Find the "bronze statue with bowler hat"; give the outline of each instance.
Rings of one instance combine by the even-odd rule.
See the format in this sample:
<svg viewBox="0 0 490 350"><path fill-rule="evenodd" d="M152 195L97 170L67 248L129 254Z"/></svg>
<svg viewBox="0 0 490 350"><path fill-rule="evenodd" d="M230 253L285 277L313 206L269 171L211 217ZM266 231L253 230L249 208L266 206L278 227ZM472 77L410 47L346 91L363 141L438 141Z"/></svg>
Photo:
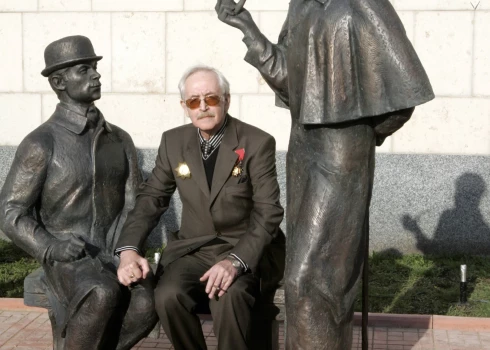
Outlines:
<svg viewBox="0 0 490 350"><path fill-rule="evenodd" d="M12 165L0 195L0 227L11 240L39 261L44 269L46 290L51 307L50 317L53 324L54 349L130 349L143 337L148 334L156 323L151 280L151 273L147 271L147 278L130 289L119 284L116 275L116 263L113 252L121 227L134 202L136 189L141 180L135 148L130 136L120 128L107 122L93 102L101 97L100 75L97 71L97 63L102 57L95 54L91 41L83 36L69 36L49 44L45 50L45 68L42 72L61 101L50 118L24 138L18 148Z"/></svg>

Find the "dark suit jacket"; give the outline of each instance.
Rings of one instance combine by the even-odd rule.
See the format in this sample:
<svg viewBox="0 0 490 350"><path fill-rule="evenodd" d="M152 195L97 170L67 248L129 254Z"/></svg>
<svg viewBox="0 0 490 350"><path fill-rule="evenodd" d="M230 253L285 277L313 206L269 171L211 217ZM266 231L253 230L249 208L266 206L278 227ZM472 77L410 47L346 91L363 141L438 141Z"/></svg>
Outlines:
<svg viewBox="0 0 490 350"><path fill-rule="evenodd" d="M183 205L181 226L177 239L169 242L162 255L161 265L165 266L182 256L189 253L217 237L230 243L234 246L231 252L243 259L254 273L258 270L259 263L267 247L273 246L277 248L278 259L271 259L270 255L265 259L279 261L279 266L283 265L284 253L284 236L278 227L283 217L283 210L279 201L280 193L276 175L275 156L275 141L273 137L261 130L228 116L229 120L217 157L212 184L210 192L206 179L196 127L191 124L179 127L163 133L155 166L149 179L139 187L134 210L129 214L116 247L135 246L141 249L145 240L168 207L172 195L177 188ZM239 158L235 151L244 148L243 171L241 177L232 176L232 171ZM182 163L187 163L191 173L191 178L183 178L178 176L176 169Z"/></svg>

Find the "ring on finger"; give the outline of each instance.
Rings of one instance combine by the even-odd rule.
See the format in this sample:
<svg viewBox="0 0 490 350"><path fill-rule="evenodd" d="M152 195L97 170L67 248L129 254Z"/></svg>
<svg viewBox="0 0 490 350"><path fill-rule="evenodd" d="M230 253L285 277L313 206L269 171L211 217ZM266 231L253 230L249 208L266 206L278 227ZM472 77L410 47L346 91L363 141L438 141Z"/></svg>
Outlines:
<svg viewBox="0 0 490 350"><path fill-rule="evenodd" d="M221 287L216 285L213 286L217 289L215 290L219 290L217 291L221 290Z"/></svg>
<svg viewBox="0 0 490 350"><path fill-rule="evenodd" d="M130 277L132 280L135 276L133 272L130 276Z"/></svg>

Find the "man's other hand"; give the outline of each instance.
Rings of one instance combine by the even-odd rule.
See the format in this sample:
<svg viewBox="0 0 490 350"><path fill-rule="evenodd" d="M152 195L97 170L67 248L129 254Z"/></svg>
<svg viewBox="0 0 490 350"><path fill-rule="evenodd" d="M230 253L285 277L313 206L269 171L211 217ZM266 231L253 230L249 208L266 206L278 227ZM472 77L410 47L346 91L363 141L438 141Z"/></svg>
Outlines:
<svg viewBox="0 0 490 350"><path fill-rule="evenodd" d="M59 240L55 243L49 246L46 255L46 260L51 262L55 261L60 262L71 262L82 258L86 255L85 248L85 242L78 238L73 235L71 235L70 239L66 240Z"/></svg>
<svg viewBox="0 0 490 350"><path fill-rule="evenodd" d="M205 282L207 279L207 284L205 290L209 297L211 299L217 295L219 297L223 296L238 276L238 272L236 268L232 265L231 261L226 259L219 262L209 269L200 279L201 282Z"/></svg>
<svg viewBox="0 0 490 350"><path fill-rule="evenodd" d="M139 255L136 251L132 250L125 250L120 253L120 263L117 272L119 282L124 285L127 286L140 280L146 278L150 270L149 264L147 260Z"/></svg>

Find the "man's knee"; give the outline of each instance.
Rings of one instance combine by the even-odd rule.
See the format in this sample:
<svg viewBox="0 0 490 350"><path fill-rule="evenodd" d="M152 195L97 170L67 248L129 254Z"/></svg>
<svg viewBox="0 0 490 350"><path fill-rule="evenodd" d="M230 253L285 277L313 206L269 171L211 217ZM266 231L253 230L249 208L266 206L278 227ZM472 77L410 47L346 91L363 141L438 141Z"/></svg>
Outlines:
<svg viewBox="0 0 490 350"><path fill-rule="evenodd" d="M218 303L224 303L228 307L236 307L240 305L245 305L251 308L255 302L255 297L253 294L253 292L242 286L236 286L232 285L227 291L225 295L219 299Z"/></svg>
<svg viewBox="0 0 490 350"><path fill-rule="evenodd" d="M147 314L154 312L155 308L155 304L153 296L153 291L149 291L145 289L141 288L142 289L134 289L131 294L131 301L132 307L138 311L138 313L142 313Z"/></svg>
<svg viewBox="0 0 490 350"><path fill-rule="evenodd" d="M112 283L100 283L91 291L89 296L91 305L99 310L102 310L108 308L114 308L118 306L121 300L122 296L122 292L120 286L116 283Z"/></svg>
<svg viewBox="0 0 490 350"><path fill-rule="evenodd" d="M142 330L151 329L156 323L158 318L156 313L154 300L153 297L153 290L150 295L147 290L141 289L143 290L133 290L131 294L131 303L130 308L126 317L130 316L129 317L129 321L127 320L125 321L129 324L134 324Z"/></svg>
<svg viewBox="0 0 490 350"><path fill-rule="evenodd" d="M181 284L177 283L159 283L155 291L155 305L157 310L165 310L170 313L175 310L179 309L183 306L189 309L192 307L189 301L188 291L185 290Z"/></svg>

